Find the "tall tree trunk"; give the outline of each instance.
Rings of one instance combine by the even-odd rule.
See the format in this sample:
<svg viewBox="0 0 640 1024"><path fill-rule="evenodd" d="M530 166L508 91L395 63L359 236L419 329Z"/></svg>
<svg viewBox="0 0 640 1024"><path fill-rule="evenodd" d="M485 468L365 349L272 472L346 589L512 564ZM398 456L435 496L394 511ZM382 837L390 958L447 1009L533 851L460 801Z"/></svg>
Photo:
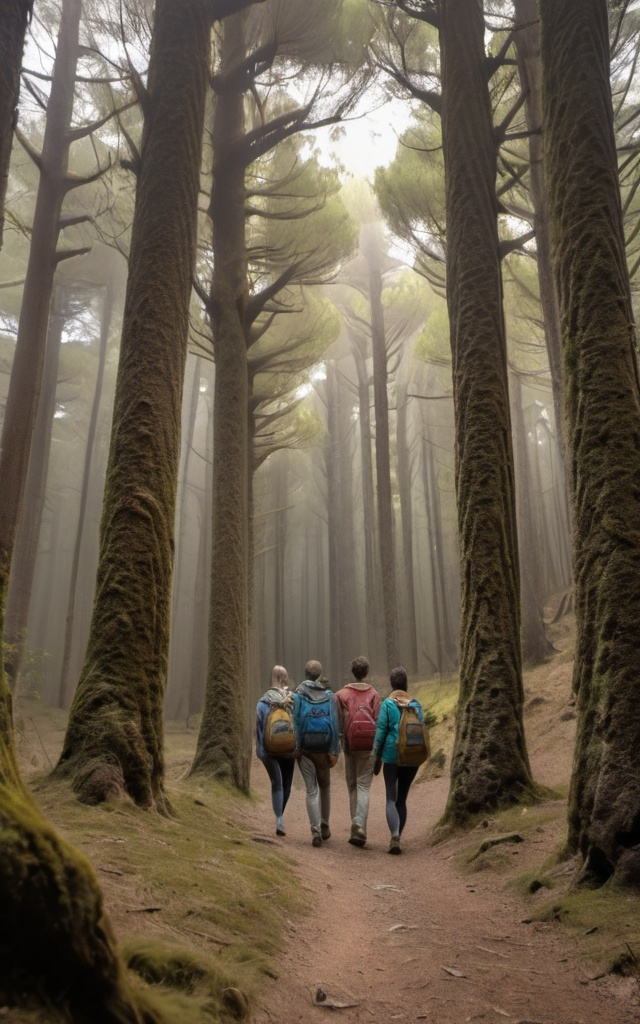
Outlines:
<svg viewBox="0 0 640 1024"><path fill-rule="evenodd" d="M391 481L389 415L387 388L387 359L385 325L382 303L382 279L380 263L380 245L373 226L371 224L365 244L369 275L369 296L371 319L375 420L375 452L377 500L386 658L388 671L400 664L399 647L393 505Z"/></svg>
<svg viewBox="0 0 640 1024"><path fill-rule="evenodd" d="M56 249L60 228L60 214L65 193L69 149L68 132L72 116L81 6L80 0L65 0L62 10L40 165L40 174L18 333L0 442L0 477L2 484L0 495L0 602L5 603L11 563L24 496L32 436L34 431L42 380L50 306L56 262Z"/></svg>
<svg viewBox="0 0 640 1024"><path fill-rule="evenodd" d="M285 450L279 454L276 472L275 491L275 513L274 588L273 597L274 609L275 656L281 664L284 657L286 632L285 630L286 614L285 597L286 593L285 576L285 561L287 538L287 525L288 511L286 507L288 494L288 454Z"/></svg>
<svg viewBox="0 0 640 1024"><path fill-rule="evenodd" d="M327 527L328 533L329 620L330 624L328 672L332 680L336 680L344 663L343 627L346 609L343 605L341 579L344 568L341 563L340 481L339 465L341 456L341 447L338 385L335 362L328 362L326 369L327 436L325 446Z"/></svg>
<svg viewBox="0 0 640 1024"><path fill-rule="evenodd" d="M108 344L114 309L114 283L111 279L105 287L102 312L97 371L90 417L87 433L79 514L74 545L68 597L62 665L60 675L59 706L66 707L70 704L73 694L70 677L70 664L74 626L76 598L81 551L89 498L92 466L100 405L102 394Z"/></svg>
<svg viewBox="0 0 640 1024"><path fill-rule="evenodd" d="M534 227L536 240L538 277L546 346L550 367L555 422L561 459L565 464L565 449L563 403L562 350L559 312L551 262L548 199L544 183L542 144L542 109L540 39L536 0L514 0L516 31L514 35L521 87L525 96L525 111L528 131L529 163L529 184L534 212Z"/></svg>
<svg viewBox="0 0 640 1024"><path fill-rule="evenodd" d="M205 100L209 70L210 13L199 0L157 0L146 105L108 471L105 492L96 593L87 653L71 712L58 770L72 776L81 800L96 801L124 789L140 806L167 810L163 784L164 767L162 709L168 662L174 518L180 439L181 400L187 347L189 304L195 260L197 206Z"/></svg>
<svg viewBox="0 0 640 1024"><path fill-rule="evenodd" d="M49 327L43 372L41 397L38 406L25 487L24 507L20 518L7 597L5 624L5 668L12 691L16 694L23 662L28 619L45 495L56 399L60 347L65 318L65 299L68 294L63 285L58 285Z"/></svg>
<svg viewBox="0 0 640 1024"><path fill-rule="evenodd" d="M396 429L396 438L398 481L398 489L400 498L403 560L403 586L406 611L406 634L408 641L405 665L409 673L414 674L418 671L417 628L416 622L413 541L413 518L411 464L407 434L407 413L408 401L406 384L399 384L397 390Z"/></svg>
<svg viewBox="0 0 640 1024"><path fill-rule="evenodd" d="M535 514L535 501L531 486L527 436L522 405L522 387L518 374L514 371L511 375L512 419L514 430L517 492L516 496L520 573L522 581L522 652L524 660L532 664L541 664L555 649L546 637L543 613L543 592L540 569L540 558L533 518Z"/></svg>
<svg viewBox="0 0 640 1024"><path fill-rule="evenodd" d="M245 741L249 614L249 394L245 324L248 297L245 234L245 166L234 145L244 132L244 79L233 78L232 69L244 58L243 17L241 13L225 20L221 48L221 87L216 97L213 128L213 179L210 209L215 257L209 307L212 327L215 359L212 572L209 629L209 657L205 704L192 771L228 780L244 792L249 790L249 749Z"/></svg>
<svg viewBox="0 0 640 1024"><path fill-rule="evenodd" d="M619 881L636 884L640 873L640 717L638 713L638 665L640 657L640 490L638 486L638 453L640 434L640 396L632 310L620 202L609 73L609 39L606 0L540 0L545 138L545 171L549 196L553 262L561 312L568 449L572 480L573 542L577 626L574 678L578 696L578 731L569 801L569 844L584 860L584 877L601 884L615 873Z"/></svg>
<svg viewBox="0 0 640 1024"><path fill-rule="evenodd" d="M496 153L484 52L484 18L478 0L443 0L440 6L443 130L446 184L447 261L447 298L450 318L456 433L456 484L462 585L460 693L451 776L451 787L445 815L449 821L465 822L470 815L529 796L533 790L522 721L523 690L521 671L519 596L513 470L495 185Z"/></svg>
<svg viewBox="0 0 640 1024"><path fill-rule="evenodd" d="M4 0L0 14L0 250L3 242L4 212L14 128L16 123L20 81L20 74L25 36L33 0Z"/></svg>
<svg viewBox="0 0 640 1024"><path fill-rule="evenodd" d="M351 347L357 374L361 462L365 571L365 599L367 634L367 650L369 659L375 667L379 664L381 647L380 642L383 617L381 605L380 581L377 569L378 561L377 526L372 451L372 440L369 379L366 354L366 337L361 338L351 334Z"/></svg>

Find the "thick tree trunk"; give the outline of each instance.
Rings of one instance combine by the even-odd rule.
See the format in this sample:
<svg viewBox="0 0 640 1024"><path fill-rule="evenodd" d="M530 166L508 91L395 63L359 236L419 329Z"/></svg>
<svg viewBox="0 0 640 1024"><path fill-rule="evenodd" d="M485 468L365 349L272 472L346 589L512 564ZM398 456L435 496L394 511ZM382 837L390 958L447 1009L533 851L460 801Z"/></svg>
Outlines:
<svg viewBox="0 0 640 1024"><path fill-rule="evenodd" d="M578 730L569 803L569 845L584 858L584 877L601 884L614 873L619 881L636 884L640 875L640 717L638 713L638 665L640 658L640 491L637 484L640 437L640 400L633 320L623 232L609 75L609 41L606 0L540 0L545 138L545 171L550 204L553 262L561 312L568 449L572 483L573 537L577 627L574 675L578 698Z"/></svg>
<svg viewBox="0 0 640 1024"><path fill-rule="evenodd" d="M16 123L23 49L28 20L33 0L4 0L0 13L0 250L3 242L4 212L14 128Z"/></svg>
<svg viewBox="0 0 640 1024"><path fill-rule="evenodd" d="M73 694L70 678L70 665L75 615L76 595L83 538L89 498L92 466L100 405L102 394L107 351L114 306L114 283L110 280L105 288L102 313L97 372L91 411L87 433L80 503L69 586L62 665L60 674L59 707L69 707Z"/></svg>
<svg viewBox="0 0 640 1024"><path fill-rule="evenodd" d="M533 790L522 721L523 689L521 671L519 597L513 468L495 189L496 155L484 53L484 21L478 0L443 0L440 7L443 124L446 188L447 260L447 296L450 320L456 429L456 483L462 585L460 692L451 775L451 786L445 819L463 823L470 815L529 796Z"/></svg>
<svg viewBox="0 0 640 1024"><path fill-rule="evenodd" d="M387 362L386 339L382 298L382 278L380 264L380 248L374 227L370 226L369 236L365 245L365 254L368 262L373 364L373 380L375 419L375 453L377 503L384 617L385 648L388 671L400 664L396 578L393 503L391 480L389 414L387 386Z"/></svg>
<svg viewBox="0 0 640 1024"><path fill-rule="evenodd" d="M65 0L62 10L41 159L40 174L17 340L5 410L0 448L0 599L4 603L26 483L31 442L35 425L42 380L50 306L56 262L56 249L60 228L60 214L65 192L69 150L68 131L72 118L81 0Z"/></svg>
<svg viewBox="0 0 640 1024"><path fill-rule="evenodd" d="M67 294L64 285L58 285L49 327L43 371L42 390L37 412L26 479L24 505L19 524L7 597L5 624L5 668L12 693L17 692L24 656L28 619L42 517L45 501L46 485L55 408L61 338L65 320L65 298Z"/></svg>
<svg viewBox="0 0 640 1024"><path fill-rule="evenodd" d="M175 502L180 441L181 400L187 347L189 303L195 259L197 206L204 111L209 69L210 17L200 0L158 0L156 9L122 337L102 524L96 595L86 659L72 707L58 771L71 775L81 799L95 801L124 790L141 806L165 811L162 704L167 675Z"/></svg>
<svg viewBox="0 0 640 1024"><path fill-rule="evenodd" d="M245 323L248 296L245 233L245 166L234 145L242 135L244 123L243 79L239 82L230 76L216 97L212 140L214 157L212 195L210 209L213 237L214 267L209 307L213 334L215 365L213 478L214 482L211 599L209 626L209 659L204 710L192 772L203 772L215 778L227 780L243 791L249 790L249 749L246 743L246 699L249 622L249 393ZM225 20L221 48L221 81L245 56L241 13Z"/></svg>

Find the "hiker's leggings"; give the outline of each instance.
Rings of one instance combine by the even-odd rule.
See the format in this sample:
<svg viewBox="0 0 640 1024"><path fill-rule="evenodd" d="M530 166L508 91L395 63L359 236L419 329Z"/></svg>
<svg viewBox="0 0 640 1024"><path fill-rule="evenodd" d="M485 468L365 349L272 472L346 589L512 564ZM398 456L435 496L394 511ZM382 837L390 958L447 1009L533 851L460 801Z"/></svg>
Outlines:
<svg viewBox="0 0 640 1024"><path fill-rule="evenodd" d="M312 759L302 755L299 759L298 763L304 780L306 792L306 805L312 834L321 834L321 823L329 825L330 807L330 773L331 769L327 766L318 766Z"/></svg>
<svg viewBox="0 0 640 1024"><path fill-rule="evenodd" d="M269 775L271 782L271 790L273 811L276 817L282 817L290 794L295 763L295 758L274 757L268 755L261 759Z"/></svg>
<svg viewBox="0 0 640 1024"><path fill-rule="evenodd" d="M406 800L409 790L418 770L417 766L406 767L393 764L383 763L383 772L386 794L386 818L392 836L400 835L404 828L407 816Z"/></svg>

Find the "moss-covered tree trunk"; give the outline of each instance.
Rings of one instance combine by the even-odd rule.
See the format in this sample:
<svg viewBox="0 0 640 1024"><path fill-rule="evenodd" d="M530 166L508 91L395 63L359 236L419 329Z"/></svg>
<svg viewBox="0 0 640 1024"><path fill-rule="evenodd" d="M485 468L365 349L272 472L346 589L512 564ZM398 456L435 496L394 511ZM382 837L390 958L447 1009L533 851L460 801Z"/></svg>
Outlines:
<svg viewBox="0 0 640 1024"><path fill-rule="evenodd" d="M244 792L249 788L249 744L247 740L246 701L249 607L249 384L245 325L248 297L245 233L245 155L237 150L244 131L244 99L245 77L232 74L245 55L242 14L238 14L224 21L213 129L213 178L210 211L213 239L214 265L209 305L215 357L212 568L208 665L205 704L192 771L229 781Z"/></svg>
<svg viewBox="0 0 640 1024"><path fill-rule="evenodd" d="M448 821L463 822L473 813L518 800L531 792L532 785L522 721L523 691L521 673L519 596L513 470L496 201L496 150L487 82L482 5L476 0L443 0L440 6L443 134L446 183L447 267L447 298L450 318L456 436L456 483L461 569L460 693L451 775L451 787L445 816Z"/></svg>
<svg viewBox="0 0 640 1024"><path fill-rule="evenodd" d="M561 315L568 451L572 484L573 540L577 627L574 679L578 695L579 722L569 805L569 844L584 857L584 876L602 883L615 872L620 880L637 882L640 877L640 734L638 666L640 662L640 401L633 320L623 234L609 75L609 42L606 0L540 0L545 138L545 169L550 208L553 261Z"/></svg>
<svg viewBox="0 0 640 1024"><path fill-rule="evenodd" d="M153 35L122 337L102 523L96 594L86 657L73 703L58 771L71 775L81 799L95 801L124 789L140 806L164 810L162 701L167 677L175 502L180 441L181 402L187 345L189 301L195 260L197 207L205 99L208 79L211 13L200 0L157 0Z"/></svg>
<svg viewBox="0 0 640 1024"><path fill-rule="evenodd" d="M26 28L33 0L4 0L0 10L0 250L3 242L4 212L14 128L15 126L20 83L20 73Z"/></svg>

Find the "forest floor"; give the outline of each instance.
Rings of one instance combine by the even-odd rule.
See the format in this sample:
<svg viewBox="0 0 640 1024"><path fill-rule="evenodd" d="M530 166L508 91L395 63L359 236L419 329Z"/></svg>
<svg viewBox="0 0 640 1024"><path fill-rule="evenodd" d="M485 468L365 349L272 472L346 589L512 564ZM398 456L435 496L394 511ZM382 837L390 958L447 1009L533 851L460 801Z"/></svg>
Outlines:
<svg viewBox="0 0 640 1024"><path fill-rule="evenodd" d="M366 848L356 849L347 843L350 825L346 787L340 762L332 773L331 837L320 850L312 847L299 771L285 816L287 837L275 838L266 773L256 761L251 780L258 799L237 801L181 780L195 744L195 731L169 727L166 759L180 821L150 826L144 813L82 809L46 785L38 795L50 817L84 849L97 869L116 932L122 938L145 935L198 947L217 957L228 947L248 963L258 959L258 975L248 986L252 1000L252 1024L294 1024L334 1017L345 1024L424 1021L428 1024L494 1024L630 1024L640 1019L640 898L623 892L573 893L569 886L573 866L557 861L563 840L575 714L570 698L571 640L568 626L554 641L565 651L525 676L526 729L535 780L555 790L555 797L536 806L515 809L478 822L474 830L434 839L434 828L444 809L448 785L446 774L432 762L410 791L402 857L389 857L382 777L373 781ZM63 718L25 708L20 743L25 768L37 771L55 758L62 736ZM432 734L433 749L447 765L453 736L453 715L445 710ZM448 687L431 682L418 691L425 704L446 708ZM152 846L143 867L133 862ZM502 839L482 852L481 843ZM243 872L248 885L237 888ZM241 875L223 877L232 868Z"/></svg>

